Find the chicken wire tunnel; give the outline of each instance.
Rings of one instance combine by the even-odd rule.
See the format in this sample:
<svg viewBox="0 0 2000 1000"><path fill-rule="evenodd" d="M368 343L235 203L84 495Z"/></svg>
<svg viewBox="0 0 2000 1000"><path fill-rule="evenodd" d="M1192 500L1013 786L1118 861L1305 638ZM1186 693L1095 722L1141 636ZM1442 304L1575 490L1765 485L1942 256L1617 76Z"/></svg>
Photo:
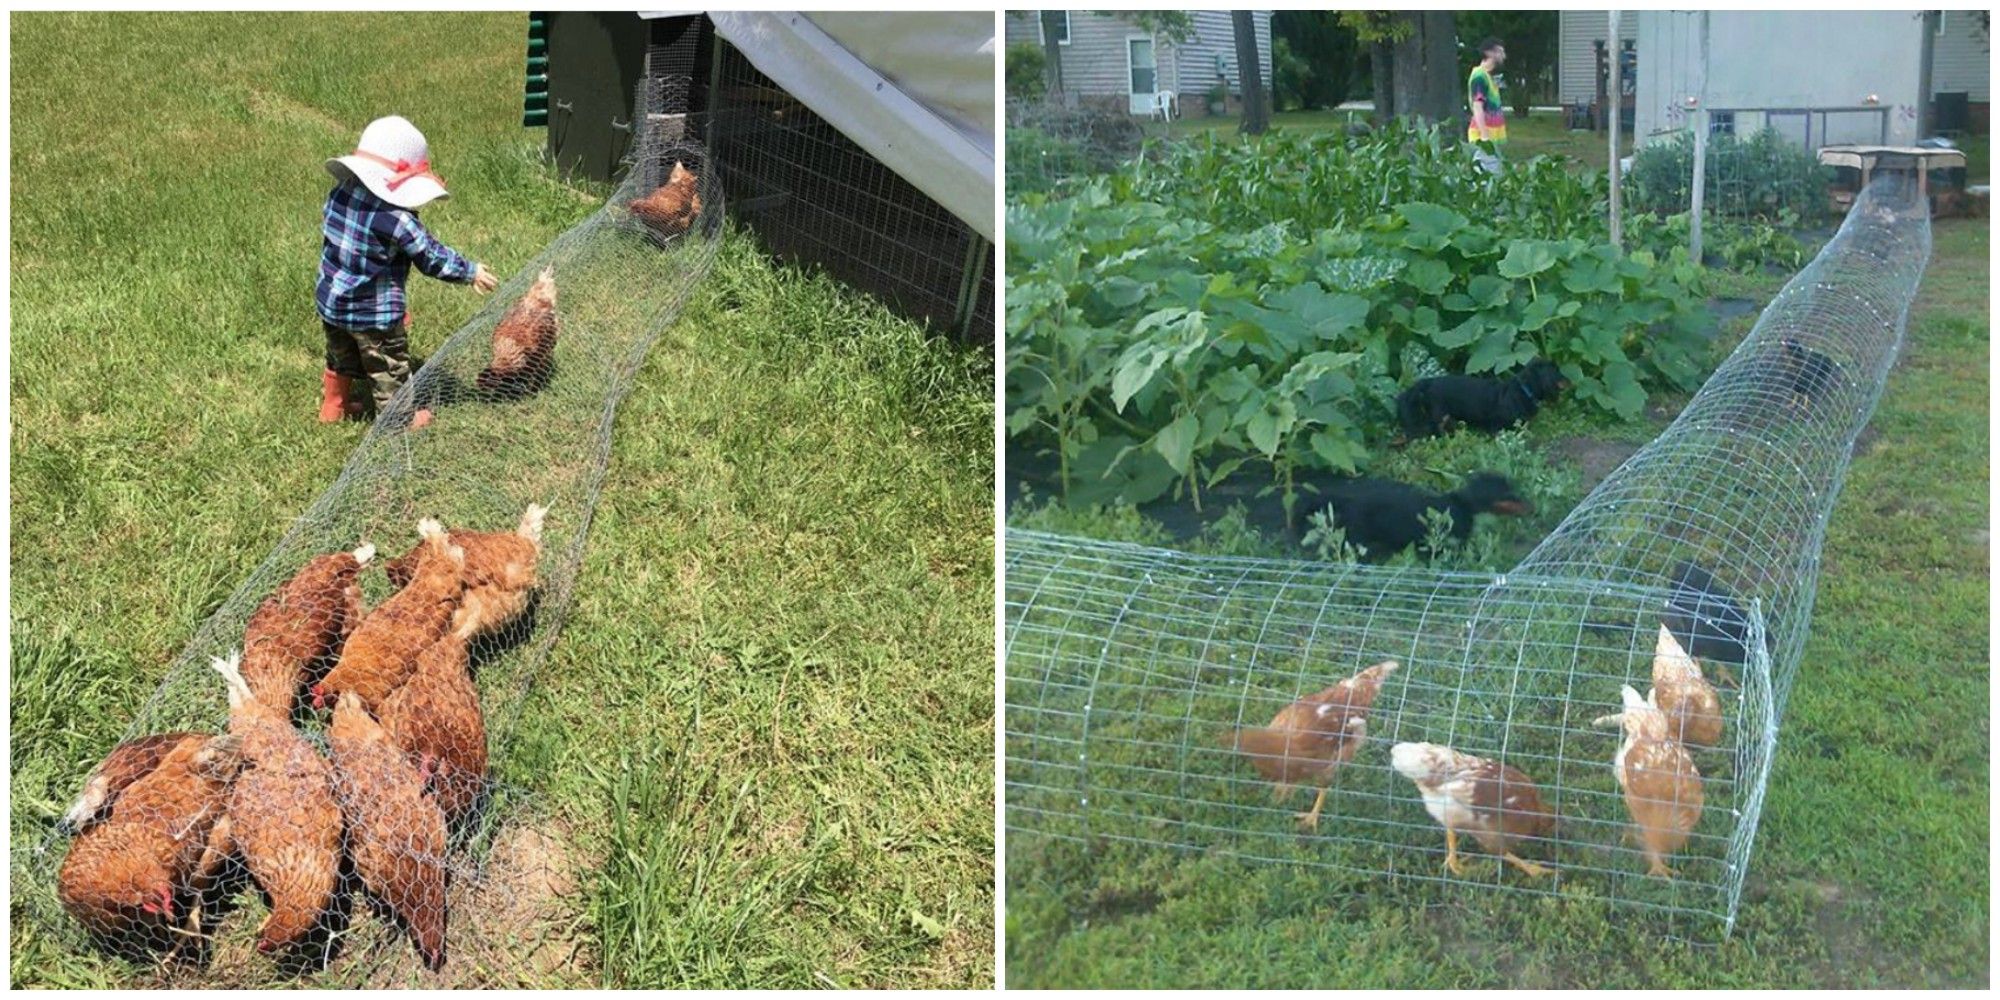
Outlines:
<svg viewBox="0 0 2000 1000"><path fill-rule="evenodd" d="M1823 251L1789 283L1670 427L1610 475L1522 563L1503 575L1203 555L1024 531L1008 531L1005 580L1006 804L1011 879L1036 878L1039 840L1147 845L1514 894L1579 893L1656 917L1665 935L1706 940L1733 930L1788 692L1800 669L1824 533L1848 460L1894 362L1930 248L1929 219L1902 178L1872 184Z"/></svg>
<svg viewBox="0 0 2000 1000"><path fill-rule="evenodd" d="M651 347L708 272L718 245L725 197L689 115L654 113L629 154L629 175L604 207L554 241L440 346L382 410L338 477L195 634L55 832L13 850L15 925L133 960L134 984L253 985L309 974L328 984L423 982L421 966L464 969L460 982L505 981L532 944L509 886L532 878L537 805L509 752L527 690L565 622L609 454L614 414ZM686 92L686 80L648 83L641 104Z"/></svg>

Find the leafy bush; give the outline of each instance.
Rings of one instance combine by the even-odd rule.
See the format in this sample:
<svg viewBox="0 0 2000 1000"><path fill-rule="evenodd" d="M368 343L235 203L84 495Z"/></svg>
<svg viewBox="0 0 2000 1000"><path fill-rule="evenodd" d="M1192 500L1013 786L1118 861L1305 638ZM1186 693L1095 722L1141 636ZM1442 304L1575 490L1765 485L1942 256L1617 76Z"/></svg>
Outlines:
<svg viewBox="0 0 2000 1000"><path fill-rule="evenodd" d="M1084 148L1080 145L1057 138L1037 128L1009 128L1006 133L1007 162L1006 182L1009 195L1048 191L1062 179L1094 172L1094 164Z"/></svg>
<svg viewBox="0 0 2000 1000"><path fill-rule="evenodd" d="M1828 188L1832 173L1811 153L1768 127L1745 139L1724 133L1710 137L1705 159L1705 207L1708 212L1722 216L1776 221L1786 214L1807 223L1819 223L1829 215ZM1692 203L1693 133L1685 132L1669 140L1649 143L1636 153L1624 187L1627 204L1636 211L1667 215L1687 211Z"/></svg>
<svg viewBox="0 0 2000 1000"><path fill-rule="evenodd" d="M1704 264L1741 272L1757 270L1772 266L1792 271L1802 267L1811 255L1807 246L1783 229L1797 225L1797 219L1788 212L1781 212L1776 226L1756 219L1736 220L1711 217L1704 222ZM1687 246L1690 239L1690 221L1688 212L1663 217L1639 213L1626 220L1624 236L1629 246L1651 250L1657 255L1669 253L1673 248Z"/></svg>
<svg viewBox="0 0 2000 1000"><path fill-rule="evenodd" d="M1504 236L1604 239L1608 186L1602 173L1571 174L1560 159L1540 157L1512 165L1498 177L1484 171L1467 153L1463 142L1434 128L1415 127L1398 120L1358 137L1341 133L1278 131L1253 139L1223 139L1211 134L1166 148L1135 174L1133 197L1168 205L1222 227L1255 228L1276 219L1291 220L1307 231L1354 226L1405 202L1430 202L1464 211Z"/></svg>
<svg viewBox="0 0 2000 1000"><path fill-rule="evenodd" d="M1046 91L1045 75L1047 66L1046 54L1042 46L1034 43L1023 42L1007 45L1005 52L1005 82L1007 98L1014 100L1032 100L1040 98Z"/></svg>
<svg viewBox="0 0 2000 1000"><path fill-rule="evenodd" d="M1249 466L1267 470L1290 509L1300 469L1358 472L1368 462L1370 427L1387 433L1398 388L1428 362L1466 372L1508 372L1540 356L1555 361L1574 385L1574 396L1630 419L1640 415L1648 384L1693 388L1707 319L1684 250L1664 262L1644 250L1628 255L1593 239L1514 235L1502 227L1546 233L1571 209L1573 189L1542 198L1504 189L1456 189L1459 204L1493 222L1476 222L1444 204L1406 200L1369 214L1353 199L1329 207L1342 188L1319 174L1324 146L1296 142L1251 170L1199 147L1190 156L1216 167L1215 197L1173 180L1170 166L1144 162L1078 185L1060 200L1031 194L1008 206L1007 386L1010 432L1056 448L1066 492L1081 485L1089 502L1116 497L1136 504L1178 488L1199 504L1202 491ZM1455 175L1385 181L1388 188L1441 190L1463 181Z"/></svg>

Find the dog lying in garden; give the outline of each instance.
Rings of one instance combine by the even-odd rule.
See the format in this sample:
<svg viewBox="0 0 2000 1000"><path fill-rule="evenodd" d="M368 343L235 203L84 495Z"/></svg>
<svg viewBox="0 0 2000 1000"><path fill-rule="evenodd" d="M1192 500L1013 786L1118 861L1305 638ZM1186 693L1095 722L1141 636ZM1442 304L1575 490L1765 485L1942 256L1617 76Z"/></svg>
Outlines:
<svg viewBox="0 0 2000 1000"><path fill-rule="evenodd" d="M1403 434L1398 444L1449 432L1456 423L1487 431L1505 430L1536 414L1542 400L1554 399L1569 383L1553 363L1538 358L1512 378L1454 375L1420 379L1397 396L1397 411Z"/></svg>
<svg viewBox="0 0 2000 1000"><path fill-rule="evenodd" d="M1461 544L1469 538L1476 515L1484 512L1516 517L1533 513L1532 505L1518 494L1508 478L1497 473L1481 472L1472 474L1458 489L1444 495L1400 482L1371 478L1351 478L1326 488L1326 502L1320 506L1344 532L1348 542L1362 550L1369 561L1382 561L1426 538L1428 532L1424 516L1429 510L1450 514L1450 536Z"/></svg>

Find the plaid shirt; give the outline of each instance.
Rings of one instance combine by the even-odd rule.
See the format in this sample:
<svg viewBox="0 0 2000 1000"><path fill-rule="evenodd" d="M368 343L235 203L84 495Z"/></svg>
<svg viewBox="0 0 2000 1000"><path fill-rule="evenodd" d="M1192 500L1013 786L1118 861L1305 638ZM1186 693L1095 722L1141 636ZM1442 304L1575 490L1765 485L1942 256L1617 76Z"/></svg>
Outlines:
<svg viewBox="0 0 2000 1000"><path fill-rule="evenodd" d="M382 201L357 182L346 181L328 195L323 226L324 244L316 297L319 314L328 323L347 329L385 329L402 320L406 313L404 288L412 261L422 273L441 280L463 283L473 279L477 265L435 238L421 225L416 211L399 208Z"/></svg>

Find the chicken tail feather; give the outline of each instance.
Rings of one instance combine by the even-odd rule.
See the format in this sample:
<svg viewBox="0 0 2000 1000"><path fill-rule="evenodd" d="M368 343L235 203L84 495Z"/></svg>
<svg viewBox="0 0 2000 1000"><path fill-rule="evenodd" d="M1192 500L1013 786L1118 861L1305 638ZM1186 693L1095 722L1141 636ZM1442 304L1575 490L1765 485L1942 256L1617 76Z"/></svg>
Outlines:
<svg viewBox="0 0 2000 1000"><path fill-rule="evenodd" d="M254 695L241 671L242 650L233 650L225 657L212 657L210 666L222 677L226 687L229 706L233 710L254 699Z"/></svg>
<svg viewBox="0 0 2000 1000"><path fill-rule="evenodd" d="M371 543L364 543L350 553L357 562L365 566L371 561L376 553L376 547Z"/></svg>
<svg viewBox="0 0 2000 1000"><path fill-rule="evenodd" d="M540 545L544 521L549 508L540 504L530 504L525 510L517 528L516 534L533 542L538 546Z"/></svg>

